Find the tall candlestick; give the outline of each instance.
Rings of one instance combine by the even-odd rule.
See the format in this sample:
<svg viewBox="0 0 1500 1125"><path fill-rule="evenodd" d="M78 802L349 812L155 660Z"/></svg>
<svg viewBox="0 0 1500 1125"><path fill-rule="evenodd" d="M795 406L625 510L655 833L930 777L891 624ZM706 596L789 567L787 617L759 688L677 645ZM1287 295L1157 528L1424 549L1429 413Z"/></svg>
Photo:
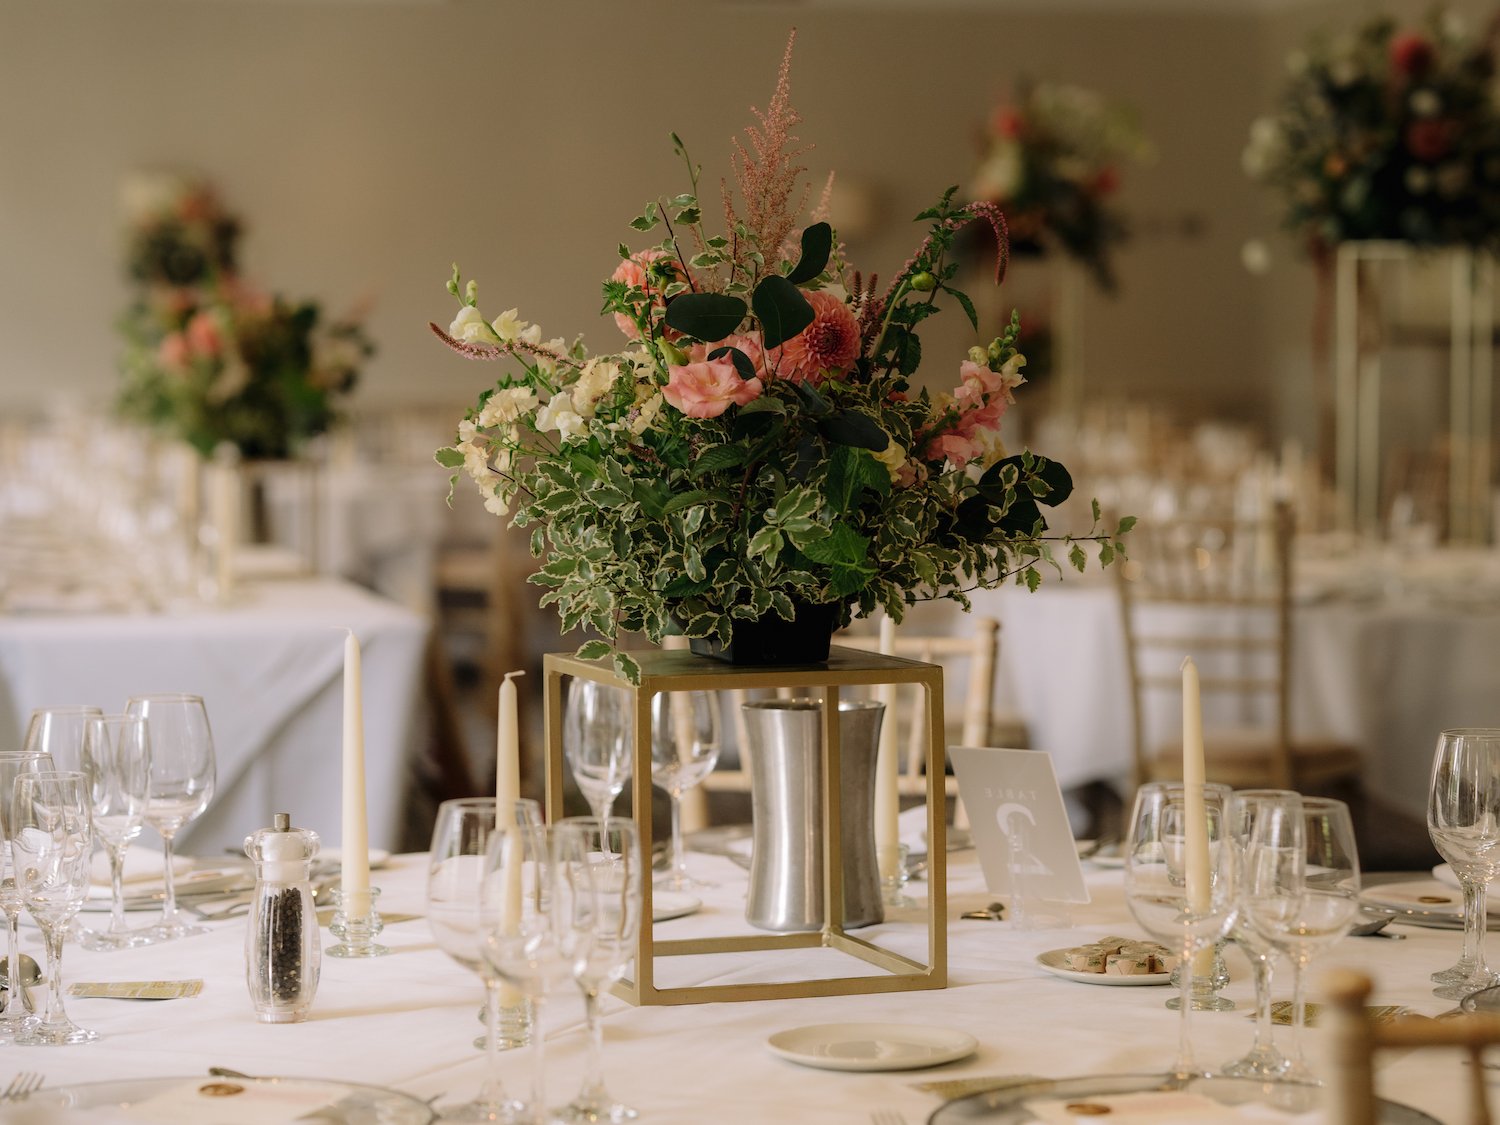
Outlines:
<svg viewBox="0 0 1500 1125"><path fill-rule="evenodd" d="M516 934L520 923L522 894L520 845L521 836L515 825L516 803L520 797L520 750L517 688L513 680L525 673L519 670L504 675L498 694L496 789L497 828L505 834L504 892L501 919L505 934ZM524 1002L524 997L510 984L501 982L499 1003L504 1008L516 1007Z"/></svg>
<svg viewBox="0 0 1500 1125"><path fill-rule="evenodd" d="M1190 656L1182 664L1183 694L1183 753L1185 882L1189 908L1195 915L1208 913L1212 898L1205 793L1206 770L1201 711L1201 691L1198 670ZM1213 952L1211 948L1196 956L1191 970L1197 975L1211 974Z"/></svg>
<svg viewBox="0 0 1500 1125"><path fill-rule="evenodd" d="M361 656L359 643L352 630L347 630L344 649L342 779L341 891L346 912L352 916L368 915L370 905L370 889L362 701Z"/></svg>
<svg viewBox="0 0 1500 1125"><path fill-rule="evenodd" d="M875 826L876 855L882 881L899 877L899 743L897 714L898 686L886 683L877 689L878 698L884 705L876 763ZM887 615L881 618L878 651L889 656L894 652L895 624Z"/></svg>

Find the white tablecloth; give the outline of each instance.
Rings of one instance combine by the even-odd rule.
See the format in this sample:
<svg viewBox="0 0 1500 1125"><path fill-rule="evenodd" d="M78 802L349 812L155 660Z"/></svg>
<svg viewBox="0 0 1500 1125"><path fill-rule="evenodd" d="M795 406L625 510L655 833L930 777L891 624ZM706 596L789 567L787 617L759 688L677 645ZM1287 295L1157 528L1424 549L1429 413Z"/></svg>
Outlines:
<svg viewBox="0 0 1500 1125"><path fill-rule="evenodd" d="M1111 933L1140 936L1124 905L1119 872L1091 871L1088 880L1095 901L1074 909L1074 928L1014 933L1008 924L958 920L957 914L987 901L971 853L957 853L950 874L950 987L943 991L640 1009L607 1000L606 1069L612 1092L640 1109L642 1123L867 1125L875 1108L901 1111L911 1125L922 1122L940 1103L914 1084L940 1078L1028 1074L1050 1076L1161 1071L1171 1065L1178 1015L1164 1007L1168 989L1099 987L1053 978L1034 964L1036 954ZM391 925L382 937L394 954L361 963L326 958L311 1020L294 1026L255 1023L243 979L242 922L220 922L207 937L105 955L68 948L64 976L71 981L203 977L206 986L198 998L155 1003L71 999L70 1015L103 1035L94 1045L70 1048L5 1048L2 1058L15 1070L41 1070L50 1084L139 1076L192 1076L218 1064L252 1074L331 1078L391 1085L419 1096L470 1097L480 1082L483 1061L472 1045L481 990L475 978L435 948L424 920ZM808 1069L771 1055L764 1040L777 1030L838 1021L896 1021L963 1029L980 1040L977 1055L931 1071L855 1074ZM1405 1004L1430 1015L1452 1007L1432 996L1428 973L1457 959L1459 934L1407 928L1408 941L1348 938L1327 959L1373 972L1379 984L1375 1002ZM1383 1055L1381 1078L1386 1095L1424 1108L1446 1121L1459 1121L1464 1075L1455 1052ZM1250 1043L1248 971L1231 948L1233 1012L1195 1014L1195 1049L1209 1066L1240 1056ZM580 1079L585 1039L575 996L565 994L546 1014L549 1089L556 1103L571 1097ZM725 859L693 855L694 868L722 882L698 915L660 924L658 938L684 937L738 923L744 903L744 875ZM374 877L387 910L422 910L426 857L402 856ZM528 1052L503 1055L503 1079L518 1094L528 1089ZM729 956L684 959L683 971L699 979L722 979ZM918 950L925 941L917 923L890 922L896 941ZM798 964L830 954L815 950L791 955ZM1288 996L1288 978L1275 991Z"/></svg>
<svg viewBox="0 0 1500 1125"><path fill-rule="evenodd" d="M1294 737L1333 737L1362 749L1368 763L1362 779L1369 792L1419 820L1424 818L1431 760L1439 730L1452 726L1500 726L1500 598L1480 586L1460 587L1411 579L1377 588L1306 590L1294 609L1291 706ZM1000 619L1002 691L1027 721L1032 746L1050 753L1063 786L1124 779L1131 769L1131 710L1117 595L1111 581L1074 575L1030 593L1016 586L973 593L974 611ZM1161 694L1161 706L1148 720L1148 737L1171 738L1180 726L1180 705Z"/></svg>
<svg viewBox="0 0 1500 1125"><path fill-rule="evenodd" d="M397 846L402 795L412 748L427 621L415 613L342 582L327 579L243 584L230 605L197 609L181 615L93 614L0 617L0 745L19 746L32 708L89 702L117 712L134 693L183 692L204 696L213 730L218 767L216 794L208 811L179 837L184 849L206 854L228 847L238 850L249 831L270 825L273 812L290 811L293 823L318 830L331 845L340 837L341 724L343 638L337 628L352 627L362 646L370 844L378 848Z"/></svg>

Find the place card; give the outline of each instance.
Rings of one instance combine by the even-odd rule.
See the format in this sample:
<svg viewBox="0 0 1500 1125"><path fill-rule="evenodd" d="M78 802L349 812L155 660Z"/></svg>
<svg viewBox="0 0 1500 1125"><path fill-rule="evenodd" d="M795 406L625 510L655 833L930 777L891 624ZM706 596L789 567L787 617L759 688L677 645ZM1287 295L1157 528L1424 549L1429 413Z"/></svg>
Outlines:
<svg viewBox="0 0 1500 1125"><path fill-rule="evenodd" d="M1090 900L1065 807L1049 754L1040 751L988 748L952 747L949 752L989 892L998 896L1019 893L1030 900L1087 904Z"/></svg>
<svg viewBox="0 0 1500 1125"><path fill-rule="evenodd" d="M946 1101L979 1093L990 1092L1049 1081L1038 1076L1016 1075L961 1078L913 1083L913 1089L932 1094Z"/></svg>
<svg viewBox="0 0 1500 1125"><path fill-rule="evenodd" d="M202 992L204 981L200 979L170 981L74 982L68 990L70 996L81 998L99 998L141 1000L166 1000L195 997Z"/></svg>
<svg viewBox="0 0 1500 1125"><path fill-rule="evenodd" d="M1382 1023L1410 1013L1408 1008L1398 1005L1374 1005L1365 1007L1366 1016L1373 1022ZM1294 1001L1274 1001L1271 1008L1271 1017L1273 1024L1290 1025L1294 1022ZM1310 1002L1305 1005L1306 1027L1316 1026L1324 1006Z"/></svg>

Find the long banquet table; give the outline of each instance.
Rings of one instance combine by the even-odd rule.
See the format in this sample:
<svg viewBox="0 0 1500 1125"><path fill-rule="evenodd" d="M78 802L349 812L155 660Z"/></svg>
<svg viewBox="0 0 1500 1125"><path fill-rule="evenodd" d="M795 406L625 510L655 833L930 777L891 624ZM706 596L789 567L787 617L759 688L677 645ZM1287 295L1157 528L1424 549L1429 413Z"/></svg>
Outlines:
<svg viewBox="0 0 1500 1125"><path fill-rule="evenodd" d="M988 901L972 853L954 853L949 875L951 985L944 991L636 1009L607 1000L606 1067L612 1092L640 1109L642 1122L868 1124L875 1109L899 1110L911 1125L925 1121L940 1101L915 1085L936 1079L1021 1074L1052 1076L1161 1071L1171 1064L1178 1016L1163 1006L1170 989L1097 987L1052 977L1033 963L1037 953L1111 933L1141 936L1124 905L1120 872L1086 867L1093 903L1073 909L1073 928L1016 932L1006 923L959 920L958 915ZM206 987L197 998L155 1003L70 999L69 1014L103 1036L91 1046L3 1049L0 1082L13 1070L41 1070L50 1085L125 1077L205 1075L210 1065L252 1074L328 1078L393 1086L421 1097L471 1097L482 1076L481 1056L472 1048L480 990L476 979L436 948L423 919L390 925L383 936L393 955L360 963L326 958L311 1020L294 1026L255 1023L243 979L243 921L214 922L212 934L171 944L106 954L67 949L64 974L68 981L202 977ZM771 1055L764 1042L776 1030L840 1021L897 1021L964 1029L980 1040L976 1056L934 1070L861 1074L808 1069ZM1452 1007L1432 996L1427 973L1456 959L1459 934L1402 927L1408 939L1348 938L1326 958L1371 972L1379 982L1375 1002L1403 1004L1427 1015ZM1453 1054L1421 1052L1381 1057L1381 1091L1451 1122L1461 1121L1463 1069ZM693 869L718 881L699 914L658 924L659 938L692 936L737 924L744 905L744 874L725 858L692 855ZM1230 949L1232 1013L1196 1013L1194 1040L1202 1061L1213 1066L1244 1053L1250 1042L1248 970ZM548 1082L555 1101L565 1101L578 1087L585 1043L578 1002L568 994L546 1012ZM422 911L426 856L405 854L374 875L387 910ZM683 967L693 979L744 979L760 961L723 955ZM504 1080L516 1093L527 1090L529 1053L503 1055ZM916 950L923 941L920 924L899 917L885 924ZM1290 993L1284 976L1276 994Z"/></svg>
<svg viewBox="0 0 1500 1125"><path fill-rule="evenodd" d="M382 848L396 847L421 684L422 654L429 623L418 614L335 579L241 583L231 603L172 613L95 612L63 614L0 615L0 746L18 746L32 708L87 703L120 710L130 695L157 692L184 692L204 696L214 736L218 771L214 804L181 837L184 850L206 855L227 847L238 850L249 831L269 825L273 812L290 811L294 824L315 828L335 842L340 829L340 747L343 645L339 628L352 628L362 645L370 844Z"/></svg>

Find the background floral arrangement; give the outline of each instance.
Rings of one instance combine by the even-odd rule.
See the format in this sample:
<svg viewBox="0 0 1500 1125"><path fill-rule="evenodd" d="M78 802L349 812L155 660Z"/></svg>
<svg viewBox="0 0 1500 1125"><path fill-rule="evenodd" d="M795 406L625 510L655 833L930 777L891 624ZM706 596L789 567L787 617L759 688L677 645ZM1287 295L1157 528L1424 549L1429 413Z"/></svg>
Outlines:
<svg viewBox="0 0 1500 1125"><path fill-rule="evenodd" d="M590 356L581 340L548 339L513 308L491 319L479 312L477 286L454 273L447 286L462 306L442 339L467 357L516 362L460 424L455 445L438 451L439 462L474 478L490 511L532 528L531 550L546 561L533 578L560 609L564 630L590 625L606 638L579 647L582 658L608 657L632 680L639 668L613 645L622 631L643 631L653 642L674 631L728 643L735 620L794 617L800 605L834 606L838 624L882 606L899 622L906 604L943 596L968 604L964 591L1014 578L1036 587L1040 564L1055 564L1041 509L1066 499L1072 483L1062 466L1030 453L1007 456L997 434L1026 362L1014 347L1016 327L962 359L952 393L912 393L909 380L923 358L917 330L945 293L978 325L971 299L955 288L954 233L976 217L992 224L1002 249L995 280L1003 272L1004 222L990 204L953 205L954 188L917 219L931 225L918 251L885 286L853 269L828 222L796 227L808 193L798 191L797 115L789 103L790 42L773 99L731 154L735 190L721 186L725 233L709 234L700 203L698 170L675 134L672 143L687 165L691 192L651 203L631 224L638 233L665 232L659 244L638 251L619 245L620 263L604 286L604 305L627 340L619 352ZM1119 551L1115 536L1096 535L1106 564ZM1081 570L1086 553L1074 542L1068 559Z"/></svg>
<svg viewBox="0 0 1500 1125"><path fill-rule="evenodd" d="M124 415L186 442L205 454L227 441L251 458L286 458L307 440L327 430L337 416L337 399L353 388L359 366L374 350L355 319L325 323L316 301L291 302L257 290L240 279L235 269L240 223L205 185L189 182L143 211L128 234L128 272L139 283L134 301L118 324L125 343L119 409Z"/></svg>
<svg viewBox="0 0 1500 1125"><path fill-rule="evenodd" d="M1121 165L1146 159L1151 150L1131 111L1108 102L1094 91L1066 84L1023 83L1012 100L994 110L988 125L981 160L973 182L974 194L999 206L1006 214L1013 251L1018 254L1065 253L1083 264L1103 289L1112 290L1115 283L1109 253L1127 237L1127 224L1112 200L1119 185Z"/></svg>
<svg viewBox="0 0 1500 1125"><path fill-rule="evenodd" d="M1273 115L1255 121L1243 161L1248 174L1279 189L1283 197L1285 226L1301 236L1314 256L1345 240L1389 239L1434 246L1500 247L1500 118L1493 92L1495 23L1479 41L1466 35L1456 18L1439 10L1421 28L1399 29L1389 18L1373 18L1352 32L1315 38L1288 58L1290 77Z"/></svg>

